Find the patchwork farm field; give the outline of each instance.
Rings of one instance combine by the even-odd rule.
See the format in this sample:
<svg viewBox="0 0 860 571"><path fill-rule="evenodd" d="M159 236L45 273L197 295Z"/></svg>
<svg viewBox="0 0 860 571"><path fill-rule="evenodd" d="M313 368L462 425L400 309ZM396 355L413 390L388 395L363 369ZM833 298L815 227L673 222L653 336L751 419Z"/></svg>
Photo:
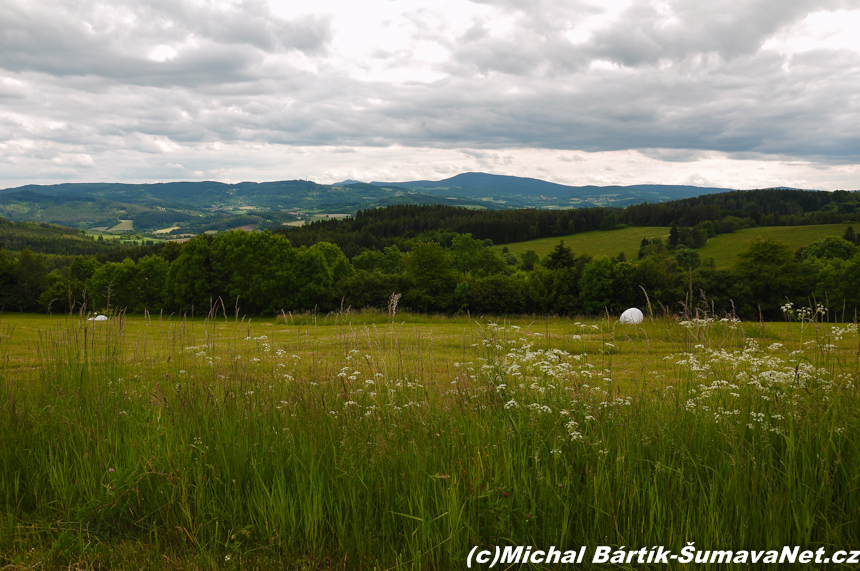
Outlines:
<svg viewBox="0 0 860 571"><path fill-rule="evenodd" d="M129 232L134 231L133 220L127 219L121 219L118 224L106 231L109 232Z"/></svg>
<svg viewBox="0 0 860 571"><path fill-rule="evenodd" d="M734 319L649 317L640 325L622 325L613 320L519 317L498 320L369 312L294 316L278 319L115 317L101 324L75 316L3 315L0 325L0 569L461 569L474 546L521 545L569 550L606 545L634 549L664 546L677 554L690 541L703 553L708 550L856 549L860 530L860 410L858 398L860 343L856 325L793 320L785 323L742 323Z"/></svg>

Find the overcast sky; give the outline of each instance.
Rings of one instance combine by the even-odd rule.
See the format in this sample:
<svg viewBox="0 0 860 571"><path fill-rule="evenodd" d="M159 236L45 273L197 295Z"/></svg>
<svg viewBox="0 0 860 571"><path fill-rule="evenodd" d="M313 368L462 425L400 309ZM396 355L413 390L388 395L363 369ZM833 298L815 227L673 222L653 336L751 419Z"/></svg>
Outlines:
<svg viewBox="0 0 860 571"><path fill-rule="evenodd" d="M100 181L143 182L178 180L264 181L302 178L316 181L441 179L466 170L530 176L567 184L689 184L742 188L782 185L826 189L860 189L860 0L672 0L667 2L588 0L322 0L308 1L129 0L0 0L0 188L35 183Z"/></svg>

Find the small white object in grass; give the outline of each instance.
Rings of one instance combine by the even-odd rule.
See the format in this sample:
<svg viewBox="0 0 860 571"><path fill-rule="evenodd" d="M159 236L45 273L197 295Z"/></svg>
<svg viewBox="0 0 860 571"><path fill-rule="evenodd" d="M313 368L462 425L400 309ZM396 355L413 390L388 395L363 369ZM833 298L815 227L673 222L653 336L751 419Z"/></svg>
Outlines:
<svg viewBox="0 0 860 571"><path fill-rule="evenodd" d="M104 315L97 315L96 317L92 317L87 320L89 321L107 321L108 317Z"/></svg>
<svg viewBox="0 0 860 571"><path fill-rule="evenodd" d="M643 322L644 316L641 310L634 308L629 308L622 313L618 321L623 324L639 324Z"/></svg>

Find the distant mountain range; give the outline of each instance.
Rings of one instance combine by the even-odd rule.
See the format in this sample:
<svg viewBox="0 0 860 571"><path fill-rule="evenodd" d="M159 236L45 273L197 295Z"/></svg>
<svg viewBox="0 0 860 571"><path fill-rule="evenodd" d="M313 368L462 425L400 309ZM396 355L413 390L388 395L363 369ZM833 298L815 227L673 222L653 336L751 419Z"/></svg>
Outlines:
<svg viewBox="0 0 860 571"><path fill-rule="evenodd" d="M599 206L621 207L644 202L659 202L729 191L733 189L672 185L594 186L568 186L531 178L475 173L464 173L441 181L367 182L349 180L327 186L304 180L230 184L210 181L145 184L95 183L70 183L51 185L30 185L0 190L0 216L8 219L56 223L79 228L129 232L129 219L135 231L173 233L199 232L251 225L259 227L302 223L316 218L354 213L358 210L396 204L444 204L482 209L539 208L575 208Z"/></svg>
<svg viewBox="0 0 860 571"><path fill-rule="evenodd" d="M509 205L508 207L528 207L539 201L542 207L556 207L623 206L645 202L660 202L734 190L735 189L676 185L588 186L569 186L532 178L475 173L469 172L439 181L419 181L384 183L380 182L370 183L379 186L394 186L425 194L442 195L482 199Z"/></svg>

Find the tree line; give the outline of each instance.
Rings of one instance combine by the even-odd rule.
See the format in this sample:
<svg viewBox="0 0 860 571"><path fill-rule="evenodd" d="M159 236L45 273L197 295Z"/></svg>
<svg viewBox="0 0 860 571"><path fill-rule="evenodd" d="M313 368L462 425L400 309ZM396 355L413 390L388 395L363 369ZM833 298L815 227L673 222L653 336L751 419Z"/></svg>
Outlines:
<svg viewBox="0 0 860 571"><path fill-rule="evenodd" d="M402 294L401 306L424 312L470 312L478 314L550 313L567 315L617 313L632 306L677 312L698 309L745 318L779 319L787 299L804 306L813 298L827 305L840 318L853 319L860 302L860 250L852 227L843 237L831 236L796 251L779 240L755 238L748 244L731 268L716 268L713 259L702 259L700 253L684 244L678 230L676 242L643 239L636 259L593 257L586 252L574 252L561 241L542 259L533 250L518 256L467 233L452 233L445 244L433 240L415 241L407 252L394 245L363 251L350 260L338 245L325 241L298 247L281 233L233 231L198 236L182 245L173 243L155 253L117 261L100 261L94 256L76 256L67 268L48 271L42 255L25 249L15 259L0 248L0 304L8 311L39 311L62 312L115 310L205 314L218 307L220 312L271 315L284 311L329 311L348 306L385 308L392 294Z"/></svg>

